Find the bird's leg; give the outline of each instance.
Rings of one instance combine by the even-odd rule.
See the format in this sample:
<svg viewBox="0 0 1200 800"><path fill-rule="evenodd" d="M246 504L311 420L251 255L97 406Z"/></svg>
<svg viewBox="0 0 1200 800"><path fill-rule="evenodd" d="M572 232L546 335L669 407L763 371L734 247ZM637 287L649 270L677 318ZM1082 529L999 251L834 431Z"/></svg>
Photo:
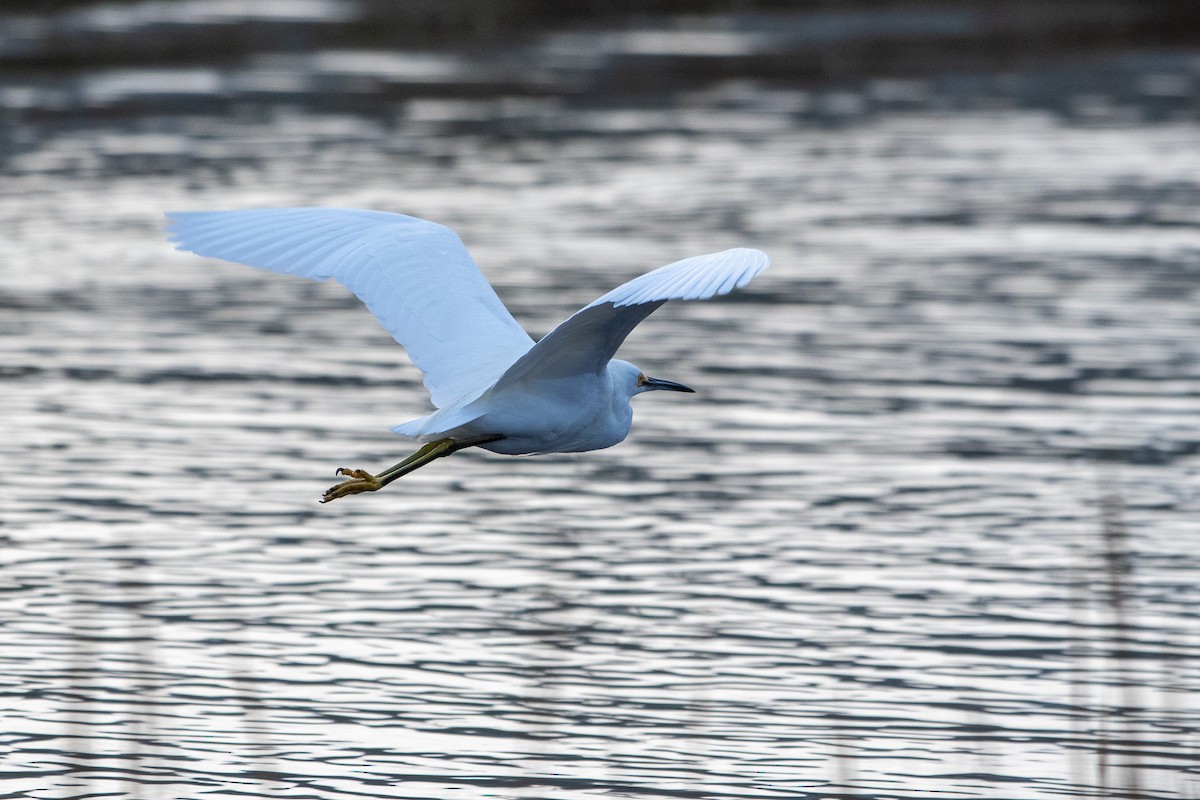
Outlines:
<svg viewBox="0 0 1200 800"><path fill-rule="evenodd" d="M332 487L325 492L321 502L325 503L349 495L378 490L391 481L449 453L448 448L453 440L441 439L427 444L401 462L375 476L361 469L353 469L341 467L336 470L336 474L346 476L347 480Z"/></svg>
<svg viewBox="0 0 1200 800"><path fill-rule="evenodd" d="M349 495L378 490L395 480L439 458L447 456L466 448L496 441L504 437L497 435L490 435L461 440L446 438L430 442L401 462L375 475L359 469L340 468L335 472L348 478L344 481L328 489L320 502L324 503Z"/></svg>

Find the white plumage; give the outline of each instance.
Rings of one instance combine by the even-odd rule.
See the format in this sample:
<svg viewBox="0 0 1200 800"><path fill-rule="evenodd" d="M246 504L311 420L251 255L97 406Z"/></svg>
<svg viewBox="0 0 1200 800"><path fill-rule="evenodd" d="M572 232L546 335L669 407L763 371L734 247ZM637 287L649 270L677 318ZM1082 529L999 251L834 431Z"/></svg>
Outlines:
<svg viewBox="0 0 1200 800"><path fill-rule="evenodd" d="M170 236L182 250L314 280L335 279L358 296L425 375L425 385L435 406L446 407L468 396L477 395L532 346L533 341L511 316L454 232L445 226L408 216L358 209L285 208L214 212L177 212L168 214Z"/></svg>
<svg viewBox="0 0 1200 800"><path fill-rule="evenodd" d="M631 280L581 309L535 344L513 318L479 270L457 235L444 226L408 216L356 209L286 208L168 214L170 238L183 250L315 280L336 279L358 296L421 370L437 412L393 428L400 434L449 443L443 450L399 474L381 473L380 486L434 458L469 445L502 453L540 453L600 449L623 440L633 419L629 400L637 393L654 389L690 390L678 384L646 378L635 366L612 358L630 330L661 305L671 299L706 299L743 286L769 265L766 255L745 247L684 259ZM326 499L380 487L367 486L326 495Z"/></svg>

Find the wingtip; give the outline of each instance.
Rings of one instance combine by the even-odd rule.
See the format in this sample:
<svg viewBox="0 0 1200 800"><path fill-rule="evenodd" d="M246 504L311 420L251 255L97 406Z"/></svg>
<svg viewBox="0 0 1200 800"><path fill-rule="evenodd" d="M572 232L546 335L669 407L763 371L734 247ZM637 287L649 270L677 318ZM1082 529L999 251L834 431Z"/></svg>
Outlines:
<svg viewBox="0 0 1200 800"><path fill-rule="evenodd" d="M754 268L758 271L765 269L770 265L770 257L764 252L754 248L738 248L745 252L747 256L753 263Z"/></svg>
<svg viewBox="0 0 1200 800"><path fill-rule="evenodd" d="M164 212L164 223L163 228L167 241L176 244L176 249L182 249L178 227L180 223L179 214L183 212L171 211Z"/></svg>
<svg viewBox="0 0 1200 800"><path fill-rule="evenodd" d="M609 303L618 308L676 299L699 300L727 294L736 288L742 288L769 266L770 260L764 252L751 248L738 247L681 260L665 266L630 281L591 303L588 307Z"/></svg>
<svg viewBox="0 0 1200 800"><path fill-rule="evenodd" d="M185 222L185 217L194 212L174 211L168 211L164 213L165 222L163 229L166 240L175 246L175 250L183 252L194 252L184 240L185 232L181 229Z"/></svg>
<svg viewBox="0 0 1200 800"><path fill-rule="evenodd" d="M743 273L738 279L735 284L736 288L743 288L749 284L756 276L767 269L771 263L769 256L765 252L752 248L746 248L749 263Z"/></svg>

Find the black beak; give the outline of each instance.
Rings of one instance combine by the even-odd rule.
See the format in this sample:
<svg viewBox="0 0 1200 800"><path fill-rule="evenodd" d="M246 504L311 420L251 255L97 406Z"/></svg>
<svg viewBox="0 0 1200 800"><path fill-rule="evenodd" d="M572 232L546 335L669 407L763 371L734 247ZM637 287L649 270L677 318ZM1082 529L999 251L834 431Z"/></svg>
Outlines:
<svg viewBox="0 0 1200 800"><path fill-rule="evenodd" d="M665 390L689 393L696 393L694 390L682 384L671 381L660 379L647 377L642 385L645 390Z"/></svg>

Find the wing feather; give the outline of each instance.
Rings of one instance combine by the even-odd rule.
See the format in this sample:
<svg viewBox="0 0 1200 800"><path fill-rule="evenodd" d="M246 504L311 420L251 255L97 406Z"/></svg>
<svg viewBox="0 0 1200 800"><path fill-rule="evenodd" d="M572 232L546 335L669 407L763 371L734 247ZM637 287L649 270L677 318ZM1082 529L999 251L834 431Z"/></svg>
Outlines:
<svg viewBox="0 0 1200 800"><path fill-rule="evenodd" d="M629 281L599 298L557 326L505 372L496 385L497 390L522 381L557 378L603 370L632 329L669 299L707 299L744 286L769 265L769 259L760 250L737 248L716 253L693 257L665 266Z"/></svg>
<svg viewBox="0 0 1200 800"><path fill-rule="evenodd" d="M488 388L534 344L513 318L479 270L459 238L447 227L412 217L382 212L352 209L282 208L208 212L175 212L168 214L170 238L183 250L320 281L333 278L356 294L423 372L434 404L441 407L469 402Z"/></svg>

